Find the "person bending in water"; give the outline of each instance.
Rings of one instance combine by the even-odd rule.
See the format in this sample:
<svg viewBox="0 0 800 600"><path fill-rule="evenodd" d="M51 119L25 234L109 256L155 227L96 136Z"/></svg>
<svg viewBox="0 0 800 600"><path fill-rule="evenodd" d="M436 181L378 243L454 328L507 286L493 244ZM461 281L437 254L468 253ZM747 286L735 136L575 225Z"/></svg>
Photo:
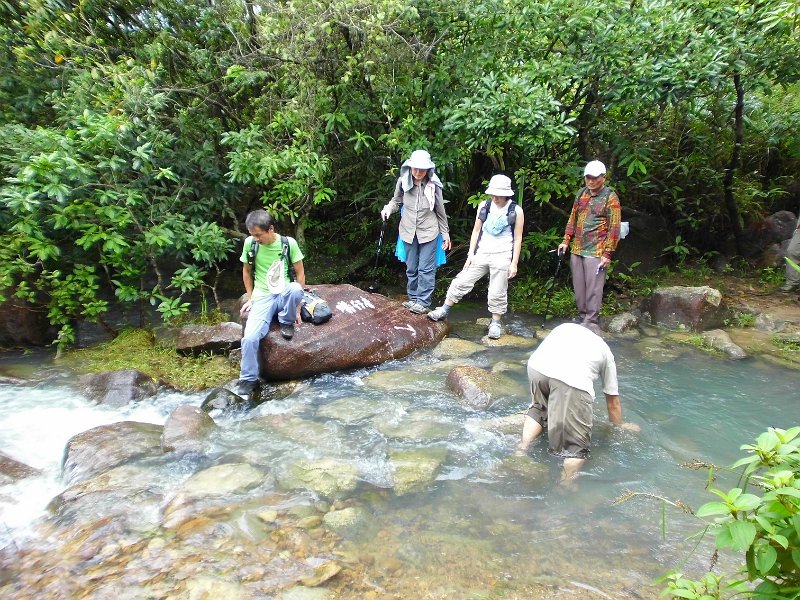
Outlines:
<svg viewBox="0 0 800 600"><path fill-rule="evenodd" d="M527 364L532 400L524 422L522 437L516 453L524 455L532 442L547 428L550 453L564 458L562 482L574 478L589 455L592 425L592 405L594 398L594 381L601 378L611 424L630 431L639 431L639 427L632 423L623 423L615 360L610 348L602 338L583 325L568 323L556 326L531 355Z"/></svg>

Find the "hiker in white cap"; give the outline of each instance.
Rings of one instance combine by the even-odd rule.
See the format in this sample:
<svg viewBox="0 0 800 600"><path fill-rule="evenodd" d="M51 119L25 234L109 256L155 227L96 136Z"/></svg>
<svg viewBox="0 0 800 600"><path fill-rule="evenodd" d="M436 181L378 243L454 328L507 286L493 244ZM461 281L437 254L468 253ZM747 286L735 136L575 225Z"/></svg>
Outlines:
<svg viewBox="0 0 800 600"><path fill-rule="evenodd" d="M606 166L601 162L595 159L586 165L584 171L585 186L577 194L566 226L563 241L558 247L559 256L570 250L570 264L578 314L574 322L584 325L596 333L601 333L599 318L607 267L620 239L621 208L619 198L613 190L605 185Z"/></svg>
<svg viewBox="0 0 800 600"><path fill-rule="evenodd" d="M463 269L450 284L444 304L427 314L429 318L437 321L446 318L452 306L471 290L479 279L489 273L488 308L493 317L487 332L490 339L498 339L503 333L501 318L507 311L507 296L508 280L516 276L521 247L524 218L523 210L513 201L514 192L509 178L504 175L495 175L491 179L485 193L492 198L479 205L471 237L468 255Z"/></svg>
<svg viewBox="0 0 800 600"><path fill-rule="evenodd" d="M381 217L385 221L402 207L402 214L399 226L399 235L404 245L406 267L408 300L403 305L414 313L423 314L428 311L434 289L437 264L437 241L441 233L441 249L447 251L451 249L448 222L442 194L442 184L435 172L435 166L426 150L415 150L402 166L392 199L381 209Z"/></svg>

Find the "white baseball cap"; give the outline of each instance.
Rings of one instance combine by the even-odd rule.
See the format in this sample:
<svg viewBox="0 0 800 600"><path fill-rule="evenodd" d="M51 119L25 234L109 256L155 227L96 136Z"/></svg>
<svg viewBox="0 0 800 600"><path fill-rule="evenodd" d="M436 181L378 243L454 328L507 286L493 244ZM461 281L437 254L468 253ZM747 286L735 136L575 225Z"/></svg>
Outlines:
<svg viewBox="0 0 800 600"><path fill-rule="evenodd" d="M598 177L606 174L606 167L602 162L597 160L593 160L588 163L585 167L584 172L584 176Z"/></svg>

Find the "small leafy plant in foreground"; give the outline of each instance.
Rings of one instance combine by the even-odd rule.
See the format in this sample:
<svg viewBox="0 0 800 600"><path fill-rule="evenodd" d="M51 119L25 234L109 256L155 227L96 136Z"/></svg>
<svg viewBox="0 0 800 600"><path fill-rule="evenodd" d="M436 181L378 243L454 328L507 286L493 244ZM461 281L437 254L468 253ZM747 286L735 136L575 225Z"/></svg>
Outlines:
<svg viewBox="0 0 800 600"><path fill-rule="evenodd" d="M747 455L732 465L732 469L743 469L740 479L740 486L726 491L710 488L720 500L706 503L698 509L696 516L710 521L706 531L714 535L718 550L727 549L742 554L743 564L733 578L708 573L699 580L691 580L676 572L664 577L667 586L663 593L669 597L702 600L751 596L755 600L771 600L779 598L800 598L800 437L800 426L785 430L771 427L756 439L755 443L741 446Z"/></svg>

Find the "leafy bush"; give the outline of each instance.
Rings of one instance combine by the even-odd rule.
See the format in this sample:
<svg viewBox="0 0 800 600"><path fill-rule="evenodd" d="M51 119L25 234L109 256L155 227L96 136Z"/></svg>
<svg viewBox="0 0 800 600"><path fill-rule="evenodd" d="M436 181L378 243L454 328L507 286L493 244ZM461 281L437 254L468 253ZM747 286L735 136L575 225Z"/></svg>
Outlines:
<svg viewBox="0 0 800 600"><path fill-rule="evenodd" d="M709 490L721 499L707 503L700 507L696 514L699 518L711 518L706 530L715 536L717 550L729 549L742 555L743 564L739 573L730 578L709 573L697 581L684 578L679 572L666 576L667 587L664 593L670 597L703 600L729 597L733 595L750 595L756 600L780 598L797 598L800 594L800 437L800 426L786 430L771 427L756 439L755 443L741 446L747 455L732 465L732 469L743 468L740 481L742 485L726 492L713 488Z"/></svg>
<svg viewBox="0 0 800 600"><path fill-rule="evenodd" d="M736 312L732 318L725 320L725 327L731 327L746 328L754 326L756 319L755 315L748 313Z"/></svg>

